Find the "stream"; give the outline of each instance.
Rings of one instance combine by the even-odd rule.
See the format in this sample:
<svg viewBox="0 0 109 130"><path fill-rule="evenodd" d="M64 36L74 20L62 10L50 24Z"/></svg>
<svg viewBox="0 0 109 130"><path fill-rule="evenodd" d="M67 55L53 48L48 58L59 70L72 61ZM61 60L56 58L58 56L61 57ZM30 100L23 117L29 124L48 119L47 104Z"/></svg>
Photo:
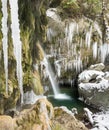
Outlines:
<svg viewBox="0 0 109 130"><path fill-rule="evenodd" d="M83 113L83 111L84 113L83 108L87 107L88 108L93 112L94 112L94 113L98 111L97 109L93 108L90 106L79 100L75 94L76 93L75 90L73 92L73 88L70 87L70 88L66 86L66 87L63 88L63 87L60 88L60 92L63 94L65 94L71 97L68 99L60 99L54 98L52 90L49 91L48 95L48 99L52 104L54 107L59 106L57 107L61 106L65 106L69 109L71 110L73 108L77 108L78 113Z"/></svg>

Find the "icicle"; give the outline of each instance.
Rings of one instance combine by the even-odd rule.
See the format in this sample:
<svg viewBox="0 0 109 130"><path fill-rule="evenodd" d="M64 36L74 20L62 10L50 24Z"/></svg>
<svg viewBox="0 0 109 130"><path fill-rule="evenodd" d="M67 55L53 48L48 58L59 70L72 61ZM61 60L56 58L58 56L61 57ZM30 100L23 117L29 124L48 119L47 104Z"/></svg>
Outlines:
<svg viewBox="0 0 109 130"><path fill-rule="evenodd" d="M58 54L60 57L61 53L61 48L59 46L58 50Z"/></svg>
<svg viewBox="0 0 109 130"><path fill-rule="evenodd" d="M106 57L109 53L109 44L105 43L100 46L101 58L101 62L104 63Z"/></svg>
<svg viewBox="0 0 109 130"><path fill-rule="evenodd" d="M12 21L11 27L12 31L12 35L14 50L14 54L16 59L17 65L16 69L18 81L18 83L21 95L21 105L23 102L23 94L22 79L22 44L20 38L20 31L19 26L18 11L18 0L9 0L11 11L11 23Z"/></svg>
<svg viewBox="0 0 109 130"><path fill-rule="evenodd" d="M79 26L77 22L76 25L77 34L79 34Z"/></svg>
<svg viewBox="0 0 109 130"><path fill-rule="evenodd" d="M80 44L81 49L82 48L82 44L83 42L81 37Z"/></svg>
<svg viewBox="0 0 109 130"><path fill-rule="evenodd" d="M106 31L106 41L109 41L109 26L107 26Z"/></svg>
<svg viewBox="0 0 109 130"><path fill-rule="evenodd" d="M94 27L97 31L101 39L102 39L102 33L99 25L95 22L94 23Z"/></svg>
<svg viewBox="0 0 109 130"><path fill-rule="evenodd" d="M95 58L96 60L97 56L97 51L98 51L97 47L97 43L96 41L93 45L93 58Z"/></svg>
<svg viewBox="0 0 109 130"><path fill-rule="evenodd" d="M4 60L5 77L6 77L6 92L8 95L8 42L7 44L8 38L8 32L7 21L8 17L7 6L7 0L1 0L2 4L2 11L3 15L2 20L2 26L3 40L2 38L3 46Z"/></svg>
<svg viewBox="0 0 109 130"><path fill-rule="evenodd" d="M61 75L61 65L59 63L60 60L58 61L59 60L55 61L55 66L57 73L58 77L62 76Z"/></svg>
<svg viewBox="0 0 109 130"><path fill-rule="evenodd" d="M76 58L73 63L73 66L76 70L76 72L80 72L83 68L82 59L81 61L81 56L79 55L80 56L76 56Z"/></svg>
<svg viewBox="0 0 109 130"><path fill-rule="evenodd" d="M47 31L47 40L51 42L53 37L55 37L57 34L57 32L51 28L48 28Z"/></svg>
<svg viewBox="0 0 109 130"><path fill-rule="evenodd" d="M90 28L90 29L86 34L86 45L89 49L90 48L91 40L92 29L92 25Z"/></svg>
<svg viewBox="0 0 109 130"><path fill-rule="evenodd" d="M70 47L70 45L72 42L73 37L76 25L75 22L72 22L68 24L67 25L65 29L65 37L66 35L68 50Z"/></svg>

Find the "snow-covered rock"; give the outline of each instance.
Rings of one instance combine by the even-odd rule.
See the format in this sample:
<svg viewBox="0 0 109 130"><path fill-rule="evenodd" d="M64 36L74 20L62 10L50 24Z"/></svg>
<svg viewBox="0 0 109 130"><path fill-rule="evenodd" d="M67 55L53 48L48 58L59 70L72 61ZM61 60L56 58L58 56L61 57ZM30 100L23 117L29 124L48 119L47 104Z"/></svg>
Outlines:
<svg viewBox="0 0 109 130"><path fill-rule="evenodd" d="M79 76L79 82L87 83L91 81L89 80L96 79L97 76L103 76L105 74L103 72L94 70L86 70L82 72Z"/></svg>
<svg viewBox="0 0 109 130"><path fill-rule="evenodd" d="M95 114L92 115L92 116L94 123L94 128L90 129L93 130L109 130L109 111L104 111L106 112L102 112Z"/></svg>
<svg viewBox="0 0 109 130"><path fill-rule="evenodd" d="M78 77L78 84L79 82L78 87L79 95L87 104L91 104L99 109L107 109L109 106L109 72L103 72L99 70L100 71L95 70L91 70L90 69L91 68L92 69L92 67L88 67L90 68L87 70L83 71ZM102 63L96 65L94 65L93 64L93 69L94 67L95 66L96 69L98 65L99 67L100 65ZM102 66L104 66L103 64Z"/></svg>
<svg viewBox="0 0 109 130"><path fill-rule="evenodd" d="M92 70L102 71L105 67L106 66L102 63L100 63L98 64L92 65L88 68Z"/></svg>
<svg viewBox="0 0 109 130"><path fill-rule="evenodd" d="M85 114L86 115L88 119L91 124L92 126L94 122L94 121L92 117L92 113L93 114L88 108L84 108Z"/></svg>
<svg viewBox="0 0 109 130"><path fill-rule="evenodd" d="M109 110L105 111L98 112L94 114L87 108L84 108L85 114L92 126L91 130L109 130Z"/></svg>
<svg viewBox="0 0 109 130"><path fill-rule="evenodd" d="M55 107L54 110L55 117L55 121L58 121L59 122L61 126L62 126L64 127L60 130L88 130L83 123L76 119L74 115L76 113L74 113L67 108L68 107L62 106L60 107Z"/></svg>

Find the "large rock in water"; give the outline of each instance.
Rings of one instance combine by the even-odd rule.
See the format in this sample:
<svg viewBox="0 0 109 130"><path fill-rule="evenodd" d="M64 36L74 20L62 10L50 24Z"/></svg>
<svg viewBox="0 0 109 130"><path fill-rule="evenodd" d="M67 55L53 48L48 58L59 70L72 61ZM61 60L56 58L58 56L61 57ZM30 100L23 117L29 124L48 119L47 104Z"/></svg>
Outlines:
<svg viewBox="0 0 109 130"><path fill-rule="evenodd" d="M107 109L109 106L109 72L103 72L102 70L104 69L104 65L100 63L101 64L97 64L92 66L88 68L88 70L83 71L80 75L79 73L78 80L78 89L80 98L82 98L82 100L88 104L90 104L98 108L99 109ZM102 67L100 67L101 65ZM95 67L95 71L94 69Z"/></svg>

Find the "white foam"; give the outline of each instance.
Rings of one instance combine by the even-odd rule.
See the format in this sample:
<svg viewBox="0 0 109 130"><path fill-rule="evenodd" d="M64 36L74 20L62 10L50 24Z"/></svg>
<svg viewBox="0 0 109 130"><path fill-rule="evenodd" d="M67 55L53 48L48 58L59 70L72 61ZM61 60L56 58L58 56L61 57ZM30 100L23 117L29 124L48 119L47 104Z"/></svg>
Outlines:
<svg viewBox="0 0 109 130"><path fill-rule="evenodd" d="M62 99L60 100L64 99L62 100L68 100L73 99L71 97L66 94L57 94L57 96L56 94L54 98L57 99Z"/></svg>

